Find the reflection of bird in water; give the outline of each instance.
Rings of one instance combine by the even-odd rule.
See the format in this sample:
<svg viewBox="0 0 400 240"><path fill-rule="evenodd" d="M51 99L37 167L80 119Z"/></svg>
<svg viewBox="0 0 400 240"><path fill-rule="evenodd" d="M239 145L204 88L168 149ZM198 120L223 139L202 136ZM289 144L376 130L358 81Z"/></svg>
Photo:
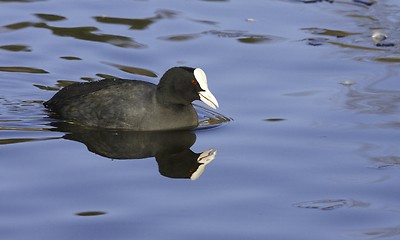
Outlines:
<svg viewBox="0 0 400 240"><path fill-rule="evenodd" d="M162 77L158 85L143 81L119 79L117 78L84 83L78 83L67 86L54 95L50 100L43 104L60 118L82 125L106 128L123 129L142 131L182 129L192 129L198 126L198 117L194 108L191 103L196 100L200 100L215 109L219 105L213 94L209 91L206 76L203 70L199 68L181 67L175 67L168 70Z"/></svg>
<svg viewBox="0 0 400 240"><path fill-rule="evenodd" d="M89 151L114 160L124 160L141 159L151 157L155 157L159 167L159 171L161 175L172 178L189 178L193 180L197 179L203 172L205 168L216 156L216 150L212 148L200 153L195 153L189 149L196 142L196 136L194 132L190 131L155 131L151 132L137 131L121 131L105 129L100 130L96 129L86 128L66 123L61 122L53 124L57 126L57 131L68 132L64 137L66 139L77 141L86 145Z"/></svg>
<svg viewBox="0 0 400 240"><path fill-rule="evenodd" d="M172 178L190 178L191 180L195 180L199 178L204 171L206 166L212 161L213 161L216 155L216 151L213 147L199 154L193 152L189 149L183 151L178 153L165 153L157 154L155 157L159 167L159 171L161 175Z"/></svg>

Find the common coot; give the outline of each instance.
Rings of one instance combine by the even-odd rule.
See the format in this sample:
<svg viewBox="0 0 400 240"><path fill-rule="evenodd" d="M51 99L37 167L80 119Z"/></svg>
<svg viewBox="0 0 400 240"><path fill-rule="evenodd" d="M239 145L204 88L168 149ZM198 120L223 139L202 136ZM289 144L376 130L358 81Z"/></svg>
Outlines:
<svg viewBox="0 0 400 240"><path fill-rule="evenodd" d="M216 110L218 102L208 88L206 75L202 69L187 67L175 67L170 69L162 76L158 85L138 80L131 80L115 78L83 83L75 83L60 90L49 100L45 102L44 106L61 118L76 124L95 127L125 129L143 131L185 129L192 129L198 126L198 116L191 103L196 100L200 100Z"/></svg>

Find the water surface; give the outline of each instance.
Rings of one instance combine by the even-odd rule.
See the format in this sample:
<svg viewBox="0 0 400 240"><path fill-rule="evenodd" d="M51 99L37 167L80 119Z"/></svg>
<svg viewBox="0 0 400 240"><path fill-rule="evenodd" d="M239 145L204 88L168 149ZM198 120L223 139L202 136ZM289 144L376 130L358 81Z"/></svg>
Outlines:
<svg viewBox="0 0 400 240"><path fill-rule="evenodd" d="M2 239L206 239L398 239L400 230L400 194L398 190L400 154L398 132L400 127L399 50L399 3L393 0L367 1L307 1L287 0L259 1L177 1L0 1L0 185L0 235ZM144 80L156 83L165 70L178 65L201 67L207 74L210 88L220 103L219 116L199 109L203 121L216 124L225 116L234 120L217 128L204 128L191 132L181 132L164 135L106 132L71 127L49 117L41 103L49 98L59 89L74 82L90 81L112 76ZM195 181L189 178L202 164L197 161L203 152L214 154L214 159L201 169L201 173ZM381 42L374 42L371 36L378 31L388 37Z"/></svg>

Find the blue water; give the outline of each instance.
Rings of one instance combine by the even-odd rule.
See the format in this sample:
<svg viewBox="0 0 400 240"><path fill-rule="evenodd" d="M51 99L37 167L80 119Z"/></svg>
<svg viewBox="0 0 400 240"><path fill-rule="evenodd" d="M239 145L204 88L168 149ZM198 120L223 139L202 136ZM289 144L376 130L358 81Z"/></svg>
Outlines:
<svg viewBox="0 0 400 240"><path fill-rule="evenodd" d="M400 112L399 2L392 0L381 0L371 6L350 0L305 2L293 0L253 1L75 1L0 1L0 160L0 239L306 239L398 239L400 234L400 193L398 189L400 156L399 142ZM56 90L72 82L87 81L109 76L146 80L155 83L167 68L179 65L201 67L207 74L210 89L220 102L219 113L234 120L216 128L207 128L172 137L125 135L121 133L55 128L56 120L49 118L41 103L51 97ZM195 181L189 179L185 166L192 166L189 159L208 149L216 149L215 158ZM174 159L150 144L155 142L169 150L177 146L183 149ZM379 46L370 38L375 30L387 35L386 46Z"/></svg>

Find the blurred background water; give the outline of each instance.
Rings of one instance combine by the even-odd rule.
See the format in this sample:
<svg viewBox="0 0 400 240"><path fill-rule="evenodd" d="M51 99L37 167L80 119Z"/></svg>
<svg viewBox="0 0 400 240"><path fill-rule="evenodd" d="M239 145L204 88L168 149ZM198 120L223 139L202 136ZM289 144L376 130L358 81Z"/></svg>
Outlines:
<svg viewBox="0 0 400 240"><path fill-rule="evenodd" d="M270 1L216 0L165 1L153 0L130 1L0 0L0 235L2 239L252 239L398 239L400 235L399 147L400 107L399 2L394 0L337 0L326 1L274 0ZM167 68L180 65L200 67L207 73L210 88L220 103L219 113L208 118L210 113L199 108L203 121L234 120L220 127L170 134L133 134L108 131L75 129L50 118L41 103L49 98L60 88L74 82L95 80L110 76L145 80L155 83ZM202 152L216 156L208 165L196 163ZM196 171L199 175L195 182L189 179Z"/></svg>

